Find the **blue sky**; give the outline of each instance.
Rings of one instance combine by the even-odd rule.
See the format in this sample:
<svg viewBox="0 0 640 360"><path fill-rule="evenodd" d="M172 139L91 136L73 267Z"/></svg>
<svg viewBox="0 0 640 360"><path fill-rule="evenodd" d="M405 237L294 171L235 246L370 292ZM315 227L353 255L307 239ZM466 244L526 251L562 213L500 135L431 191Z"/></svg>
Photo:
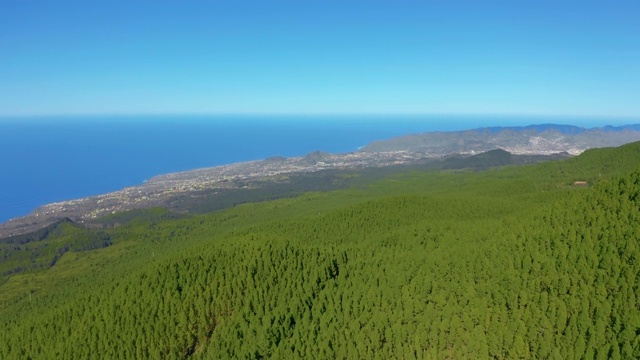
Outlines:
<svg viewBox="0 0 640 360"><path fill-rule="evenodd" d="M0 116L82 114L264 113L323 114L336 113L399 114L497 114L640 117L640 1L359 1L307 0L285 1L25 1L1 0L0 5Z"/></svg>

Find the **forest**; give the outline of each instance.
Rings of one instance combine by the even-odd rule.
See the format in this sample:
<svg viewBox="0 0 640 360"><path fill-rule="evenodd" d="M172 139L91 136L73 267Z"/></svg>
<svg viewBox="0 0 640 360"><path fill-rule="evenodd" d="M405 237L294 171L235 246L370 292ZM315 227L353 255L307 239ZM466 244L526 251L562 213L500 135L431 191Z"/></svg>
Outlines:
<svg viewBox="0 0 640 360"><path fill-rule="evenodd" d="M274 200L244 203L210 212L177 216L166 209L156 208L120 215L119 226L88 230L65 220L33 236L0 241L0 359L267 359L640 359L640 142L614 148L588 150L578 157L529 165L507 166L476 171L465 168L388 172L382 179L355 181L349 187L304 193Z"/></svg>

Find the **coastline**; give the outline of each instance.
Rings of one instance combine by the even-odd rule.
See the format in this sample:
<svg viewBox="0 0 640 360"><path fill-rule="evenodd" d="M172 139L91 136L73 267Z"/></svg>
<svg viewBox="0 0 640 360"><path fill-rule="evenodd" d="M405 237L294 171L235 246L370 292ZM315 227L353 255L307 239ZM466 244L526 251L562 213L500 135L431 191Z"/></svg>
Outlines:
<svg viewBox="0 0 640 360"><path fill-rule="evenodd" d="M553 125L545 125L543 130L538 130L534 127L508 128L485 128L454 132L434 132L408 135L370 143L354 152L332 154L325 152L315 151L303 156L289 157L275 156L260 160L245 161L210 167L202 167L191 170L166 173L148 178L139 184L96 195L41 205L25 216L13 218L0 224L0 239L29 232L65 218L80 223L88 223L103 216L129 210L161 206L165 206L177 197L196 193L256 188L265 183L280 181L278 177L332 170L356 169L411 164L452 156L470 156L499 148L514 155L551 155L561 153L576 155L589 148L615 146L640 139L640 126L634 125L606 131L602 128L582 129L575 134L564 134L553 129Z"/></svg>

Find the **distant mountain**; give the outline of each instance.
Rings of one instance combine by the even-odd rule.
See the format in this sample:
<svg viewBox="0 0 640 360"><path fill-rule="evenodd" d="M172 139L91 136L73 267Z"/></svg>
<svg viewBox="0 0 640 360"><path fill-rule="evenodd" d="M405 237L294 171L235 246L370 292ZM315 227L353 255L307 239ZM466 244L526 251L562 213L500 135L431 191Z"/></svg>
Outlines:
<svg viewBox="0 0 640 360"><path fill-rule="evenodd" d="M547 124L540 124L520 127L489 127L463 131L441 132L433 132L408 135L387 140L373 142L359 150L365 152L381 152L406 151L422 153L428 156L442 156L450 154L476 154L497 149L505 150L513 154L549 154L565 152L575 155L592 148L613 147L640 140L640 124L617 126L607 126L599 128L585 128L569 125Z"/></svg>

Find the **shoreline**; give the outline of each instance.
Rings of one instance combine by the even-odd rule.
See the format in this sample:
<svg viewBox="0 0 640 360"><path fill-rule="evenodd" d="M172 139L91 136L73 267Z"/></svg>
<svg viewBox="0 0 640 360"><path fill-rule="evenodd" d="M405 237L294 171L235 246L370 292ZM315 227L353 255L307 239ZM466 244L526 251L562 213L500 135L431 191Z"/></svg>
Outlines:
<svg viewBox="0 0 640 360"><path fill-rule="evenodd" d="M315 151L303 156L291 157L272 156L264 159L238 162L210 167L205 167L184 171L166 173L150 177L135 185L96 195L45 204L37 207L28 214L10 219L0 224L0 239L29 232L63 218L68 218L77 222L89 222L103 216L129 210L166 205L171 199L185 194L219 190L239 189L259 186L261 181L273 181L275 177L337 169L354 169L409 164L453 155L470 156L495 149L502 149L514 155L547 155L561 153L576 155L589 148L615 146L634 141L640 140L640 125L629 125L617 128L602 128L582 129L577 133L566 133L561 130L565 125L534 125L525 127L481 128L473 130L411 134L386 140L374 141L353 152L331 154L326 152Z"/></svg>

